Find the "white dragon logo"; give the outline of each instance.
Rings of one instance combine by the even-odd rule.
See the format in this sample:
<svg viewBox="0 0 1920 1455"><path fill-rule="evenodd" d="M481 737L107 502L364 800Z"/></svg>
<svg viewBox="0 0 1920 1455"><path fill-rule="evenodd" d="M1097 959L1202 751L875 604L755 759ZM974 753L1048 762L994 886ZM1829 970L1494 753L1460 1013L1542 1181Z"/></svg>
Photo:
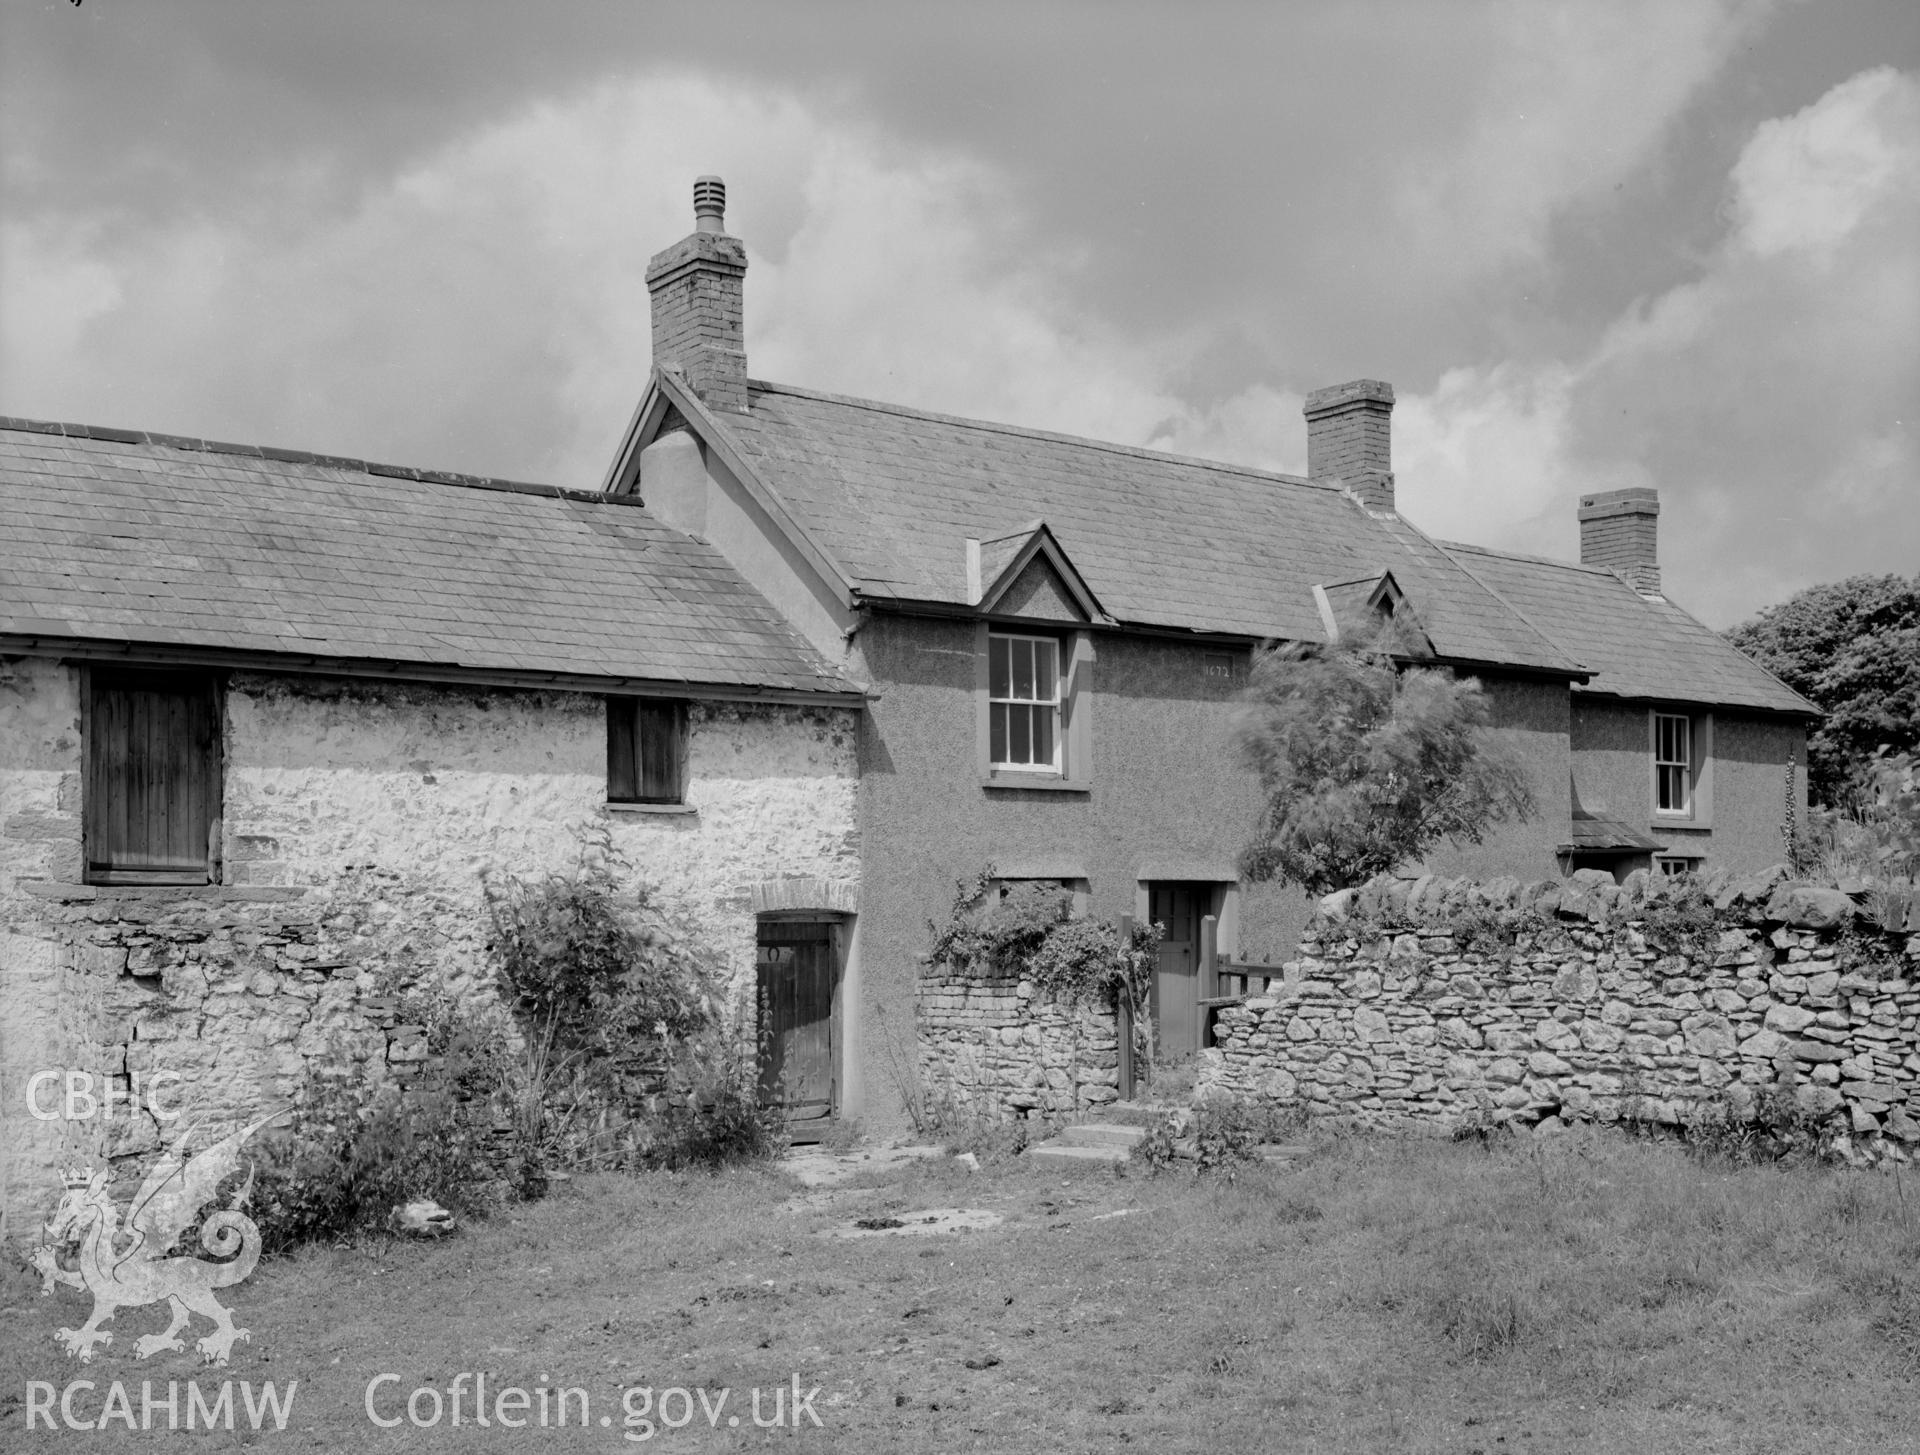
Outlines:
<svg viewBox="0 0 1920 1455"><path fill-rule="evenodd" d="M240 1149L255 1132L285 1112L277 1112L223 1138L186 1161L181 1159L192 1128L160 1157L129 1204L125 1233L107 1186L108 1173L85 1170L67 1175L68 1189L45 1228L32 1260L43 1276L43 1296L61 1284L92 1293L95 1307L84 1326L57 1330L56 1342L84 1363L93 1361L96 1345L111 1344L113 1333L101 1327L120 1308L169 1301L173 1318L164 1332L141 1337L134 1345L138 1358L185 1347L179 1336L196 1312L214 1321L215 1330L195 1344L208 1363L226 1365L234 1342L251 1339L249 1331L235 1326L231 1312L214 1298L214 1290L241 1283L255 1269L262 1245L258 1228L241 1210L252 1184L252 1173L226 1209L211 1212L200 1227L200 1244L222 1263L166 1254L240 1162ZM78 1243L77 1271L61 1267L57 1250ZM116 1247L122 1237L132 1239L128 1247Z"/></svg>

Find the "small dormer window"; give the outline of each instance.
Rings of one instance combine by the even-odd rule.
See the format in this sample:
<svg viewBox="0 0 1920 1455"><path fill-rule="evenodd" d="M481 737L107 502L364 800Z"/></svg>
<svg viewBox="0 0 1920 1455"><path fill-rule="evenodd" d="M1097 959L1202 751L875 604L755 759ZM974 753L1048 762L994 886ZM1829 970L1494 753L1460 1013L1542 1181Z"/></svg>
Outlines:
<svg viewBox="0 0 1920 1455"><path fill-rule="evenodd" d="M1062 691L1059 642L1056 638L995 632L989 637L989 752L991 768L1056 773L1061 771L1061 713Z"/></svg>

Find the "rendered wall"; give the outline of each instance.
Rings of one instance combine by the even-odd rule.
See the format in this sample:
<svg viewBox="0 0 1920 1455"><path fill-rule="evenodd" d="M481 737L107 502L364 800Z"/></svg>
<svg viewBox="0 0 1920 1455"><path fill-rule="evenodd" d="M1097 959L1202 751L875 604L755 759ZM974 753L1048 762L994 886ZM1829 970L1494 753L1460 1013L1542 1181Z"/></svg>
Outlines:
<svg viewBox="0 0 1920 1455"><path fill-rule="evenodd" d="M1089 880L1088 912L1103 918L1134 912L1142 871L1172 869L1165 877L1232 878L1234 858L1255 821L1255 780L1232 765L1230 726L1233 693L1243 685L1248 654L1236 652L1233 680L1207 677L1208 647L1098 636L1091 697L1093 761L1089 792L983 788L976 758L974 623L873 614L858 638L879 693L868 712L862 739L863 947L869 1055L886 1056L885 1041L911 1054L920 958L930 945L929 919L944 919L956 885L991 862L1003 870L1073 865ZM1248 956L1276 952L1289 940L1288 909L1305 921L1305 897L1265 886L1244 894L1239 909L1239 949ZM868 1121L876 1127L898 1126L904 1114L896 1096L869 1096ZM869 1084L887 1074L876 1061Z"/></svg>
<svg viewBox="0 0 1920 1455"><path fill-rule="evenodd" d="M1144 878L1230 880L1260 808L1257 779L1238 765L1231 736L1236 695L1245 685L1250 653L1234 650L1232 678L1208 675L1221 647L1148 638L1098 635L1091 704L1094 763L1089 793L982 788L976 762L974 624L876 614L858 638L880 695L870 708L862 748L868 1024L897 1039L911 1023L919 959L929 944L928 920L944 918L955 884L990 862L1001 869L1076 864L1089 880L1088 912L1102 918L1144 911L1137 888ZM1499 735L1521 763L1541 808L1533 822L1497 827L1482 846L1442 846L1432 861L1452 872L1557 875L1554 848L1567 836L1567 692L1564 684L1495 679L1487 683ZM1277 961L1293 953L1311 906L1297 887L1238 886L1221 926L1223 950L1247 960ZM878 1096L869 1099L869 1120L884 1126L901 1115Z"/></svg>
<svg viewBox="0 0 1920 1455"><path fill-rule="evenodd" d="M483 872L536 876L575 863L580 829L602 825L632 874L693 916L723 955L736 993L752 986L756 909L858 906L856 715L852 710L695 703L690 710L688 815L610 812L605 805L604 704L592 694L454 688L233 674L225 700L224 885L189 889L130 889L80 885L82 753L76 668L24 659L0 685L0 1121L14 1218L28 1217L63 1163L139 1151L154 1144L152 1119L37 1120L26 1111L25 1080L43 1068L77 1068L97 1077L179 1071L182 1089L224 1118L296 1089L307 1059L340 1035L380 1065L410 1058L363 999L388 970L485 994Z"/></svg>
<svg viewBox="0 0 1920 1455"><path fill-rule="evenodd" d="M1570 834L1569 770L1569 694L1565 683L1483 677L1482 683L1490 702L1494 739L1521 767L1536 803L1533 817L1490 827L1482 844L1443 844L1435 848L1421 869L1454 876L1512 875L1528 879L1560 874L1556 849Z"/></svg>
<svg viewBox="0 0 1920 1455"><path fill-rule="evenodd" d="M1676 853L1696 855L1741 873L1779 861L1784 852L1782 833L1786 799L1785 768L1790 751L1799 767L1794 783L1796 814L1804 824L1806 811L1805 730L1800 722L1776 716L1720 711L1712 713L1711 819L1705 827L1655 818L1652 809L1652 751L1649 706L1575 693L1571 713L1574 783L1583 806L1651 833Z"/></svg>

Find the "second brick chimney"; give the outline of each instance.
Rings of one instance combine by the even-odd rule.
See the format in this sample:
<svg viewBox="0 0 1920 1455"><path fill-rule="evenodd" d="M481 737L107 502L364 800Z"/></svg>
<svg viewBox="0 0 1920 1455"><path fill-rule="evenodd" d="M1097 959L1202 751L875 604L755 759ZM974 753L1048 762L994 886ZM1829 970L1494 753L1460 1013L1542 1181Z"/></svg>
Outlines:
<svg viewBox="0 0 1920 1455"><path fill-rule="evenodd" d="M1353 492L1370 511L1391 512L1395 510L1394 477L1391 468L1391 415L1395 400L1392 385L1379 380L1356 380L1315 391L1307 396L1303 411L1308 424L1308 473L1311 478L1337 481Z"/></svg>
<svg viewBox="0 0 1920 1455"><path fill-rule="evenodd" d="M1658 596L1661 592L1660 571L1657 560L1657 519L1660 510L1657 491L1647 487L1631 487L1581 496L1578 511L1581 564L1615 569L1642 595Z"/></svg>
<svg viewBox="0 0 1920 1455"><path fill-rule="evenodd" d="M694 182L696 232L651 258L645 278L651 298L652 354L656 366L677 367L697 395L711 409L745 413L748 409L746 360L743 333L743 277L748 263L742 241L725 233L725 185L718 177L704 176Z"/></svg>

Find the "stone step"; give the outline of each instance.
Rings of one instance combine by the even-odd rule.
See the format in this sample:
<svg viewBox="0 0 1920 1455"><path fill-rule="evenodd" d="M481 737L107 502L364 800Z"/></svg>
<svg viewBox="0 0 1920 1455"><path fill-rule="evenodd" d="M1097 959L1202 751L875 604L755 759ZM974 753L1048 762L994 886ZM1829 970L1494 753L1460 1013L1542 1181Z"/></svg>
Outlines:
<svg viewBox="0 0 1920 1455"><path fill-rule="evenodd" d="M1144 1127L1156 1124L1170 1113L1186 1108L1188 1104L1184 1102L1159 1103L1136 1101L1118 1101L1107 1104L1100 1112L1101 1119L1107 1123Z"/></svg>
<svg viewBox="0 0 1920 1455"><path fill-rule="evenodd" d="M1069 1145L1117 1147L1125 1151L1144 1139L1147 1133L1146 1127L1138 1125L1107 1123L1084 1123L1064 1128L1055 1140Z"/></svg>
<svg viewBox="0 0 1920 1455"><path fill-rule="evenodd" d="M1127 1162L1130 1154L1125 1147L1106 1145L1077 1145L1055 1140L1030 1147L1026 1154L1035 1164L1059 1170L1109 1167Z"/></svg>

